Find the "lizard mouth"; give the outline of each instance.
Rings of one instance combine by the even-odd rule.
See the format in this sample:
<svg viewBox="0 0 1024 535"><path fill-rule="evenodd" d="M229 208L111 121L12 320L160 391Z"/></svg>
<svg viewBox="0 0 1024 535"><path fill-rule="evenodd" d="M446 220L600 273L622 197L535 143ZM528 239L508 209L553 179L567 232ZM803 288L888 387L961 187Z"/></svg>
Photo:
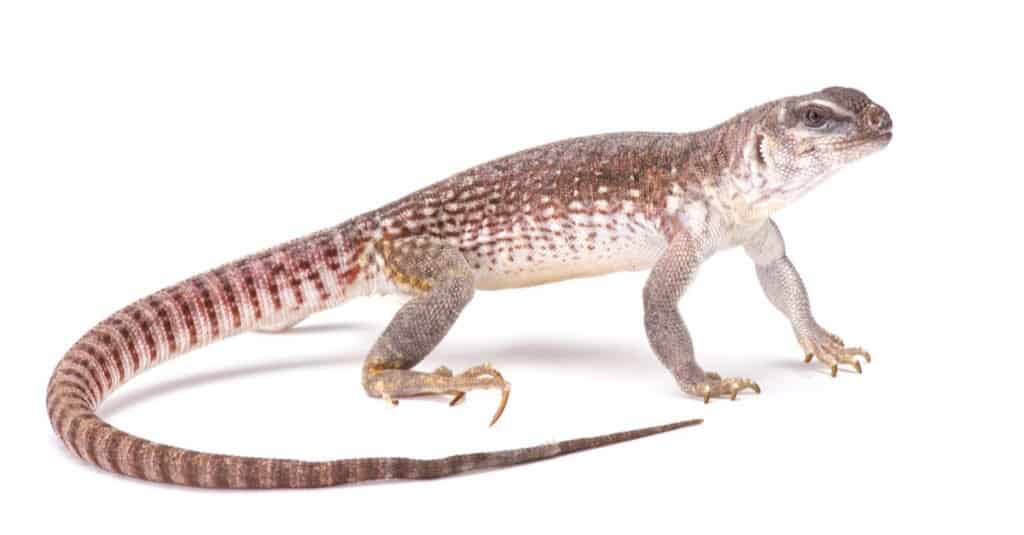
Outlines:
<svg viewBox="0 0 1024 535"><path fill-rule="evenodd" d="M892 132L885 132L878 134L871 134L843 141L836 142L831 144L832 147L840 149L854 148L866 144L876 142L880 143L883 146L887 145L892 138Z"/></svg>

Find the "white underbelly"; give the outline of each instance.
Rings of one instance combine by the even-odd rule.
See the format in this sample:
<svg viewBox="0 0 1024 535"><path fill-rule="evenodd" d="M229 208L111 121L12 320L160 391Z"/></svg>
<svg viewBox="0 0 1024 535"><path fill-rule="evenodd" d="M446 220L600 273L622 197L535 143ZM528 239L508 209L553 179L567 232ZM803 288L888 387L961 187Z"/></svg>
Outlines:
<svg viewBox="0 0 1024 535"><path fill-rule="evenodd" d="M516 233L517 238L479 246L465 253L468 261L476 273L476 288L486 290L530 286L574 278L593 276L622 271L649 270L667 247L666 241L651 223L640 218L623 216L603 216L596 219L577 219L572 226L563 221L547 223L543 226L531 226Z"/></svg>

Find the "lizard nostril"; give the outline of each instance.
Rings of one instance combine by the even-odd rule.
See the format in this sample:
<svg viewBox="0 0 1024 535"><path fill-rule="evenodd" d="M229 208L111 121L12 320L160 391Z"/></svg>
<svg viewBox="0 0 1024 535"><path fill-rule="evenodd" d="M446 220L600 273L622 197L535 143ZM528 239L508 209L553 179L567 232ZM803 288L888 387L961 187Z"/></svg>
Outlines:
<svg viewBox="0 0 1024 535"><path fill-rule="evenodd" d="M867 112L867 122L874 130L887 130L891 128L891 121L886 113L882 108L874 107Z"/></svg>

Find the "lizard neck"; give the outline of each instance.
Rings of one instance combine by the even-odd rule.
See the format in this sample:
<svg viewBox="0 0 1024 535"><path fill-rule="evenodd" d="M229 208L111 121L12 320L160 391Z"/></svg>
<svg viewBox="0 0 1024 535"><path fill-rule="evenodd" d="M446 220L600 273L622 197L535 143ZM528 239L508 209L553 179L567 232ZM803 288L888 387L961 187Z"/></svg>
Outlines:
<svg viewBox="0 0 1024 535"><path fill-rule="evenodd" d="M712 172L702 177L701 183L710 205L732 224L745 226L756 225L805 194L829 177L833 172L811 173L797 167L791 159L780 159L777 155L786 153L774 145L777 141L761 127L766 114L774 113L774 107L766 105L751 110L701 134L704 139L701 151L716 164L707 168Z"/></svg>
<svg viewBox="0 0 1024 535"><path fill-rule="evenodd" d="M754 109L710 129L685 135L681 150L674 155L672 169L661 189L662 197L654 204L664 206L666 234L670 235L682 228L695 235L701 235L710 232L732 234L734 229L755 227L767 220L770 214L782 206L771 196L765 195L764 191L774 179L758 161L756 127L759 109Z"/></svg>

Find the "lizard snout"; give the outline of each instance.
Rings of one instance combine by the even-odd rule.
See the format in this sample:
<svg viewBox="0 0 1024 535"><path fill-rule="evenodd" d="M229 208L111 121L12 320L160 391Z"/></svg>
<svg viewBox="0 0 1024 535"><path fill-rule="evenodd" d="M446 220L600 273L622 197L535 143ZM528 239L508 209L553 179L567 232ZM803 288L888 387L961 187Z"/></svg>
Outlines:
<svg viewBox="0 0 1024 535"><path fill-rule="evenodd" d="M880 106L873 104L865 110L865 120L867 125L879 133L887 133L892 131L892 121L890 116L886 110Z"/></svg>

